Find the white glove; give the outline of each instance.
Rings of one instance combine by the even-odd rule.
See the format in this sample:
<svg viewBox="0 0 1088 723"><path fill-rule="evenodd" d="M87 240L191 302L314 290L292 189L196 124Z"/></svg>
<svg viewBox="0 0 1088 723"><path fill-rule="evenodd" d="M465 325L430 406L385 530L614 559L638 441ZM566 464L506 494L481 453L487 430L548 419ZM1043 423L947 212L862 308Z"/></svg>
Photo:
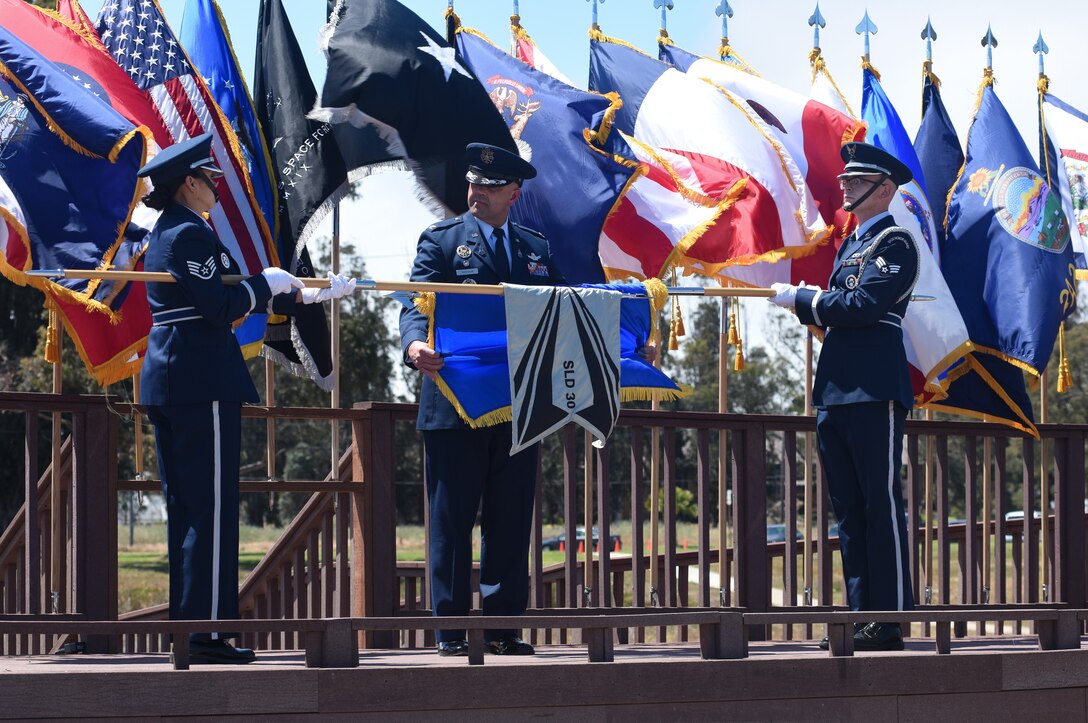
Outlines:
<svg viewBox="0 0 1088 723"><path fill-rule="evenodd" d="M303 287L303 283L296 277L284 269L277 267L270 267L263 270L261 274L265 279L273 296L290 292L293 289L299 289Z"/></svg>
<svg viewBox="0 0 1088 723"><path fill-rule="evenodd" d="M797 292L799 287L794 285L783 283L773 283L770 288L776 292L775 296L768 298L770 302L780 307L791 309L795 308Z"/></svg>
<svg viewBox="0 0 1088 723"><path fill-rule="evenodd" d="M301 291L302 303L306 304L319 303L330 300L342 298L354 292L357 282L355 278L350 278L345 275L329 272L328 277L331 285L327 288L305 288Z"/></svg>

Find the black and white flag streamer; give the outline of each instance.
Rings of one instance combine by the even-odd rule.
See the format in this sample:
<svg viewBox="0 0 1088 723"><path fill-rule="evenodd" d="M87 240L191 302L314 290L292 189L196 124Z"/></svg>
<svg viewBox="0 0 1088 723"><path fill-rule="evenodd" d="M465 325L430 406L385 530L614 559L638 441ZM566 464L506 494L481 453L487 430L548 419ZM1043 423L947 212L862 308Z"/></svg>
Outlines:
<svg viewBox="0 0 1088 723"><path fill-rule="evenodd" d="M611 433L619 414L620 402L620 293L608 290L560 287L536 287L504 285L512 407L512 456L572 421L588 429L601 444Z"/></svg>

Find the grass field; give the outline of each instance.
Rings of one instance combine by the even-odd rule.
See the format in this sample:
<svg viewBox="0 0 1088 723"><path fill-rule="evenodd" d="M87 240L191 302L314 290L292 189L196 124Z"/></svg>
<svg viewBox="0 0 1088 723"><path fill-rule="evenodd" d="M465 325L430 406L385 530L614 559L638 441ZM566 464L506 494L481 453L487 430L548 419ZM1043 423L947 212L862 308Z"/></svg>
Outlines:
<svg viewBox="0 0 1088 723"><path fill-rule="evenodd" d="M166 548L166 525L162 523L135 526L133 544L129 545L129 528L121 525L118 530L119 558L118 580L120 612L166 603L168 599L168 566ZM253 570L282 533L281 528L243 526L240 531L240 575L242 579ZM421 561L425 559L424 529L418 525L399 525L397 529L397 559L401 561ZM697 527L694 523L677 523L677 551L696 549ZM951 565L950 600L958 602L959 580L958 551L955 544L950 554ZM621 521L611 524L610 533L622 537L622 553L630 554L630 522ZM841 595L841 574L839 570L839 557L836 552L832 557L835 567L833 600L839 602ZM771 584L773 588L780 588L783 580L781 557L773 561ZM565 559L565 552L544 550L544 565L558 564ZM545 525L542 537L546 539L563 531L560 525ZM1012 542L1006 542L1006 557L1010 579L1012 574ZM479 528L475 532L474 549L478 558ZM644 540L649 541L649 525L643 529ZM717 538L717 529L711 531L712 544Z"/></svg>

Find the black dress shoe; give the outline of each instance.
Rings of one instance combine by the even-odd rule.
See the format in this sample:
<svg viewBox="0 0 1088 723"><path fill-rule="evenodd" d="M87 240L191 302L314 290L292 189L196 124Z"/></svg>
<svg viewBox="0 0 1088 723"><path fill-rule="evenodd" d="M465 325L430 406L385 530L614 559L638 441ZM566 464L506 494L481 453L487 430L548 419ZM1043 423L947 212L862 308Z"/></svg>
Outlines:
<svg viewBox="0 0 1088 723"><path fill-rule="evenodd" d="M222 640L212 640L208 641L190 641L190 664L246 664L254 661L257 657L252 649L236 647Z"/></svg>
<svg viewBox="0 0 1088 723"><path fill-rule="evenodd" d="M896 623L884 623L872 622L854 636L854 649L860 651L899 651L904 649L901 627Z"/></svg>
<svg viewBox="0 0 1088 723"><path fill-rule="evenodd" d="M438 655L443 656L467 656L469 653L469 647L466 639L459 639L450 641L438 642L437 649Z"/></svg>
<svg viewBox="0 0 1088 723"><path fill-rule="evenodd" d="M854 623L853 627L855 643L856 646L857 637L861 630L865 628L869 623ZM819 643L818 646L821 650L829 650L829 638L825 635Z"/></svg>
<svg viewBox="0 0 1088 723"><path fill-rule="evenodd" d="M492 654L501 655L531 655L535 654L534 647L530 644L515 636L505 636L496 640L488 641L485 644L486 651Z"/></svg>

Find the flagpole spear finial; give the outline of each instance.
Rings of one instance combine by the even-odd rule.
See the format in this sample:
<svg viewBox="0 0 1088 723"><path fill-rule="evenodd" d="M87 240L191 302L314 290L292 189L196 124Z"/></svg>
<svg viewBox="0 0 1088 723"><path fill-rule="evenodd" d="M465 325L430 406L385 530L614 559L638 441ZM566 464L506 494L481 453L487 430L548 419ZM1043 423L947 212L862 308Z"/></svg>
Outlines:
<svg viewBox="0 0 1088 723"><path fill-rule="evenodd" d="M660 9L661 13L660 26L660 31L661 37L668 38L667 27L667 11L674 9L674 0L653 0L653 6Z"/></svg>
<svg viewBox="0 0 1088 723"><path fill-rule="evenodd" d="M728 0L721 0L715 9L715 13L721 18L721 32L722 46L729 46L728 37L729 33L728 28L728 19L734 16L734 12Z"/></svg>
<svg viewBox="0 0 1088 723"><path fill-rule="evenodd" d="M864 36L864 50L863 61L868 64L870 60L870 35L878 33L878 28L869 17L866 9L863 19L856 27L855 32Z"/></svg>
<svg viewBox="0 0 1088 723"><path fill-rule="evenodd" d="M932 41L937 40L937 35L931 23L931 19L927 16L927 23L921 34L921 38L926 41L926 61L930 63L932 62Z"/></svg>
<svg viewBox="0 0 1088 723"><path fill-rule="evenodd" d="M1037 41L1033 47L1033 51L1038 55L1038 68L1039 78L1041 79L1045 77L1045 68L1044 55L1049 54L1049 48L1042 37L1040 29Z"/></svg>
<svg viewBox="0 0 1088 723"><path fill-rule="evenodd" d="M822 15L819 7L819 3L817 2L814 12L808 19L808 25L814 27L814 32L813 49L820 49L820 29L826 27L826 21Z"/></svg>
<svg viewBox="0 0 1088 723"><path fill-rule="evenodd" d="M602 3L606 0L585 0L588 2L592 3L592 29L599 31L600 29L598 22L598 3Z"/></svg>
<svg viewBox="0 0 1088 723"><path fill-rule="evenodd" d="M988 24L987 32L981 41L981 45L986 48L987 56L987 62L986 69L988 73L992 74L992 50L998 46L998 42L992 32L991 26Z"/></svg>

